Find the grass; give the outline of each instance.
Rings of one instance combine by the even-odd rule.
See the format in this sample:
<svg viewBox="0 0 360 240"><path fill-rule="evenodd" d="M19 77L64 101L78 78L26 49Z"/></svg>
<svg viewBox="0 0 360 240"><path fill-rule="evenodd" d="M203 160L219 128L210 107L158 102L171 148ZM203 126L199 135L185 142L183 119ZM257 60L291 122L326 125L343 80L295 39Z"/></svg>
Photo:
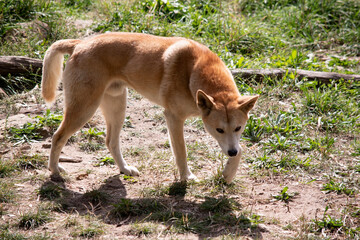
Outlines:
<svg viewBox="0 0 360 240"><path fill-rule="evenodd" d="M60 124L62 120L62 115L57 114L53 113L48 109L43 116L35 116L35 122L28 122L24 124L20 128L14 127L9 127L8 131L10 138L16 145L21 144L25 142L30 142L39 140L43 139L47 132L53 133L57 129Z"/></svg>
<svg viewBox="0 0 360 240"><path fill-rule="evenodd" d="M41 199L53 200L58 198L62 196L63 192L63 189L57 185L53 184L49 184L47 185L43 185L38 191L38 195L39 195Z"/></svg>
<svg viewBox="0 0 360 240"><path fill-rule="evenodd" d="M277 200L282 201L286 203L288 203L293 200L294 197L300 193L295 192L293 193L288 193L288 188L287 186L283 188L278 195L273 195L272 197Z"/></svg>
<svg viewBox="0 0 360 240"><path fill-rule="evenodd" d="M14 185L10 182L1 181L0 184L0 203L5 203L10 202L14 199L15 195L15 193L13 189Z"/></svg>
<svg viewBox="0 0 360 240"><path fill-rule="evenodd" d="M233 184L226 184L221 174L226 158L209 142L198 139L187 143L189 165L200 179L200 183L168 183L173 177L173 163L164 160L172 158L169 144L128 146L124 141L124 157L138 165L142 175L134 178L122 175L119 179L124 189L108 189L104 177L97 182L96 174L90 174L100 186L84 187L84 192L73 188L80 180L68 181L65 186L54 184L37 185L43 173L47 158L42 154L24 154L20 148L26 144L41 146L41 142L50 137L62 120L62 112L48 110L19 127L9 126L0 140L0 214L0 239L39 239L54 238L52 230L58 227L66 232L64 238L100 238L108 235L113 225L129 224L128 231L119 237L156 238L186 238L190 233L199 238L268 238L259 223L269 224L266 214L261 218L251 203L253 199L258 205L269 208L268 199L297 204L299 200L288 188L292 183L305 184L316 193L324 191L327 202L320 202L326 210L322 216L303 218L301 223L281 220L272 221L269 235L282 239L280 230L274 235L271 229L284 229L301 239L356 239L360 237L358 199L360 172L360 104L360 82L337 80L327 84L298 78L296 74L289 73L280 78L265 78L261 81L235 78L239 91L244 95L260 94L260 98L246 125L241 142L244 151L239 172ZM70 0L64 1L32 0L26 1L7 0L0 2L0 55L15 55L42 58L47 48L56 40L67 38L83 38L89 33L111 31L141 32L165 36L179 36L191 38L206 45L223 59L228 68L253 68L257 69L278 68L289 68L355 74L359 74L360 34L360 2L355 0L335 1L298 0L264 1L173 0L107 1ZM0 101L0 112L8 117L16 113L30 99L18 94L29 90L40 84L40 73L0 76L0 87L11 97ZM95 166L104 166L101 171L108 169L112 175L114 160L103 151L105 134L102 126L91 124L72 141L96 158ZM262 203L257 195L248 196L251 187L257 190L264 183L275 183L285 187ZM31 202L33 210L19 215L18 210L24 184L35 193L25 197ZM125 120L123 131L133 138L143 137L130 114ZM143 113L146 118L153 118L159 131L166 133L163 116L157 106L156 111ZM185 126L194 134L204 131L203 122L198 118L187 120ZM39 204L43 203L64 204L59 211L40 209ZM79 29L74 22L78 19L94 21L88 29ZM34 232L44 225L50 231L40 236ZM42 30L33 24L36 20L44 23ZM43 104L38 96L34 96L33 104ZM77 199L82 203L82 208L71 202ZM110 214L100 215L103 207ZM131 92L138 101L143 97ZM127 194L118 199L120 190ZM98 218L85 217L90 213ZM16 217L8 218L13 212ZM9 145L12 149L6 154Z"/></svg>
<svg viewBox="0 0 360 240"><path fill-rule="evenodd" d="M22 214L20 219L18 223L18 227L23 229L28 230L36 228L45 224L51 220L51 219L48 212L40 208L39 208L37 212L27 212Z"/></svg>

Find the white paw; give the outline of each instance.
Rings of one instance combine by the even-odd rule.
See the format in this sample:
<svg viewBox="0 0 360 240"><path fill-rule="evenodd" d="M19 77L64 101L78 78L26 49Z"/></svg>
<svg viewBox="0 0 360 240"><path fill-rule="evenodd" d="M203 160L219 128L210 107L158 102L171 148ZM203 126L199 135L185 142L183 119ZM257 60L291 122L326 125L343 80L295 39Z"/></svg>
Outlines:
<svg viewBox="0 0 360 240"><path fill-rule="evenodd" d="M58 167L60 172L64 172L62 173L66 172L64 168L59 164Z"/></svg>
<svg viewBox="0 0 360 240"><path fill-rule="evenodd" d="M199 182L199 179L191 172L190 171L187 175L183 176L180 178L181 182L191 181L198 182Z"/></svg>
<svg viewBox="0 0 360 240"><path fill-rule="evenodd" d="M130 166L126 166L121 170L121 174L122 173L129 176L139 176L140 174L136 167Z"/></svg>
<svg viewBox="0 0 360 240"><path fill-rule="evenodd" d="M59 172L64 172L62 173L66 172L64 168L60 165L58 165L54 167L52 167L49 165L48 167L51 172L51 174L58 175L61 173Z"/></svg>

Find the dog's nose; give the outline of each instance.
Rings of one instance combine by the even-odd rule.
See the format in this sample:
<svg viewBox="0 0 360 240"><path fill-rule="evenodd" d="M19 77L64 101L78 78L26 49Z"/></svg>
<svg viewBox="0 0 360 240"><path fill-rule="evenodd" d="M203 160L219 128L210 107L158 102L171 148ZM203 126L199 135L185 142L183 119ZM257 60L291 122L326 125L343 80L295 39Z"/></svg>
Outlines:
<svg viewBox="0 0 360 240"><path fill-rule="evenodd" d="M236 156L238 152L236 149L232 149L228 151L228 155L232 157L232 156Z"/></svg>

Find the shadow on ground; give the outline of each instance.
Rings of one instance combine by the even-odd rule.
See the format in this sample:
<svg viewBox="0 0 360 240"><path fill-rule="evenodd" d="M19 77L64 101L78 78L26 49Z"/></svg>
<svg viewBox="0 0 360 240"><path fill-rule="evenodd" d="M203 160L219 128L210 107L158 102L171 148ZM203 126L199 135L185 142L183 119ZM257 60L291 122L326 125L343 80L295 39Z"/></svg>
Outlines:
<svg viewBox="0 0 360 240"><path fill-rule="evenodd" d="M265 230L259 226L259 216L246 213L242 213L240 205L233 200L225 197L215 198L207 198L201 203L184 199L186 193L187 185L177 182L171 183L167 196L157 197L132 199L127 197L127 193L124 185L117 175L109 178L97 189L84 193L75 192L66 188L64 182L57 182L49 180L43 183L40 189L40 196L42 201L54 201L59 208L58 211L73 212L78 212L81 216L90 212L108 224L113 224L118 226L141 222L143 223L150 222L160 223L166 225L167 229L171 229L179 233L192 233L198 235L199 238L215 237L223 235L228 235L245 236L256 239L263 239L262 234Z"/></svg>

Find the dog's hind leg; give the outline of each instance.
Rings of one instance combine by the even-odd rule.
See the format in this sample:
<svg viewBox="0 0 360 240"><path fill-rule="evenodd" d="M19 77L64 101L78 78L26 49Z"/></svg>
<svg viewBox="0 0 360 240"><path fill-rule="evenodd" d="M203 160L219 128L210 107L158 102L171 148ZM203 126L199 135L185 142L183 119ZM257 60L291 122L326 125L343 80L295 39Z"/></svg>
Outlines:
<svg viewBox="0 0 360 240"><path fill-rule="evenodd" d="M121 173L132 176L139 176L139 171L135 167L129 166L123 158L122 154L120 150L120 144L119 140L120 132L124 123L126 106L127 90L125 87L121 87L116 95L105 94L102 100L101 105L101 109L106 121L107 129L106 144L117 165L119 168Z"/></svg>
<svg viewBox="0 0 360 240"><path fill-rule="evenodd" d="M103 88L102 90L101 87L96 88L92 88L86 84L80 85L79 83L76 87L76 92L72 89L65 89L65 98L64 117L62 122L60 126L53 136L50 156L49 165L48 166L54 177L58 176L60 171L63 170L58 164L61 151L64 146L71 135L82 127L93 115L98 107L100 103L103 92Z"/></svg>
<svg viewBox="0 0 360 240"><path fill-rule="evenodd" d="M184 124L185 118L180 118L176 115L170 112L165 110L164 112L169 132L171 146L180 175L180 181L193 180L197 180L196 176L191 172L187 164L187 158L186 149L183 130L184 130Z"/></svg>

